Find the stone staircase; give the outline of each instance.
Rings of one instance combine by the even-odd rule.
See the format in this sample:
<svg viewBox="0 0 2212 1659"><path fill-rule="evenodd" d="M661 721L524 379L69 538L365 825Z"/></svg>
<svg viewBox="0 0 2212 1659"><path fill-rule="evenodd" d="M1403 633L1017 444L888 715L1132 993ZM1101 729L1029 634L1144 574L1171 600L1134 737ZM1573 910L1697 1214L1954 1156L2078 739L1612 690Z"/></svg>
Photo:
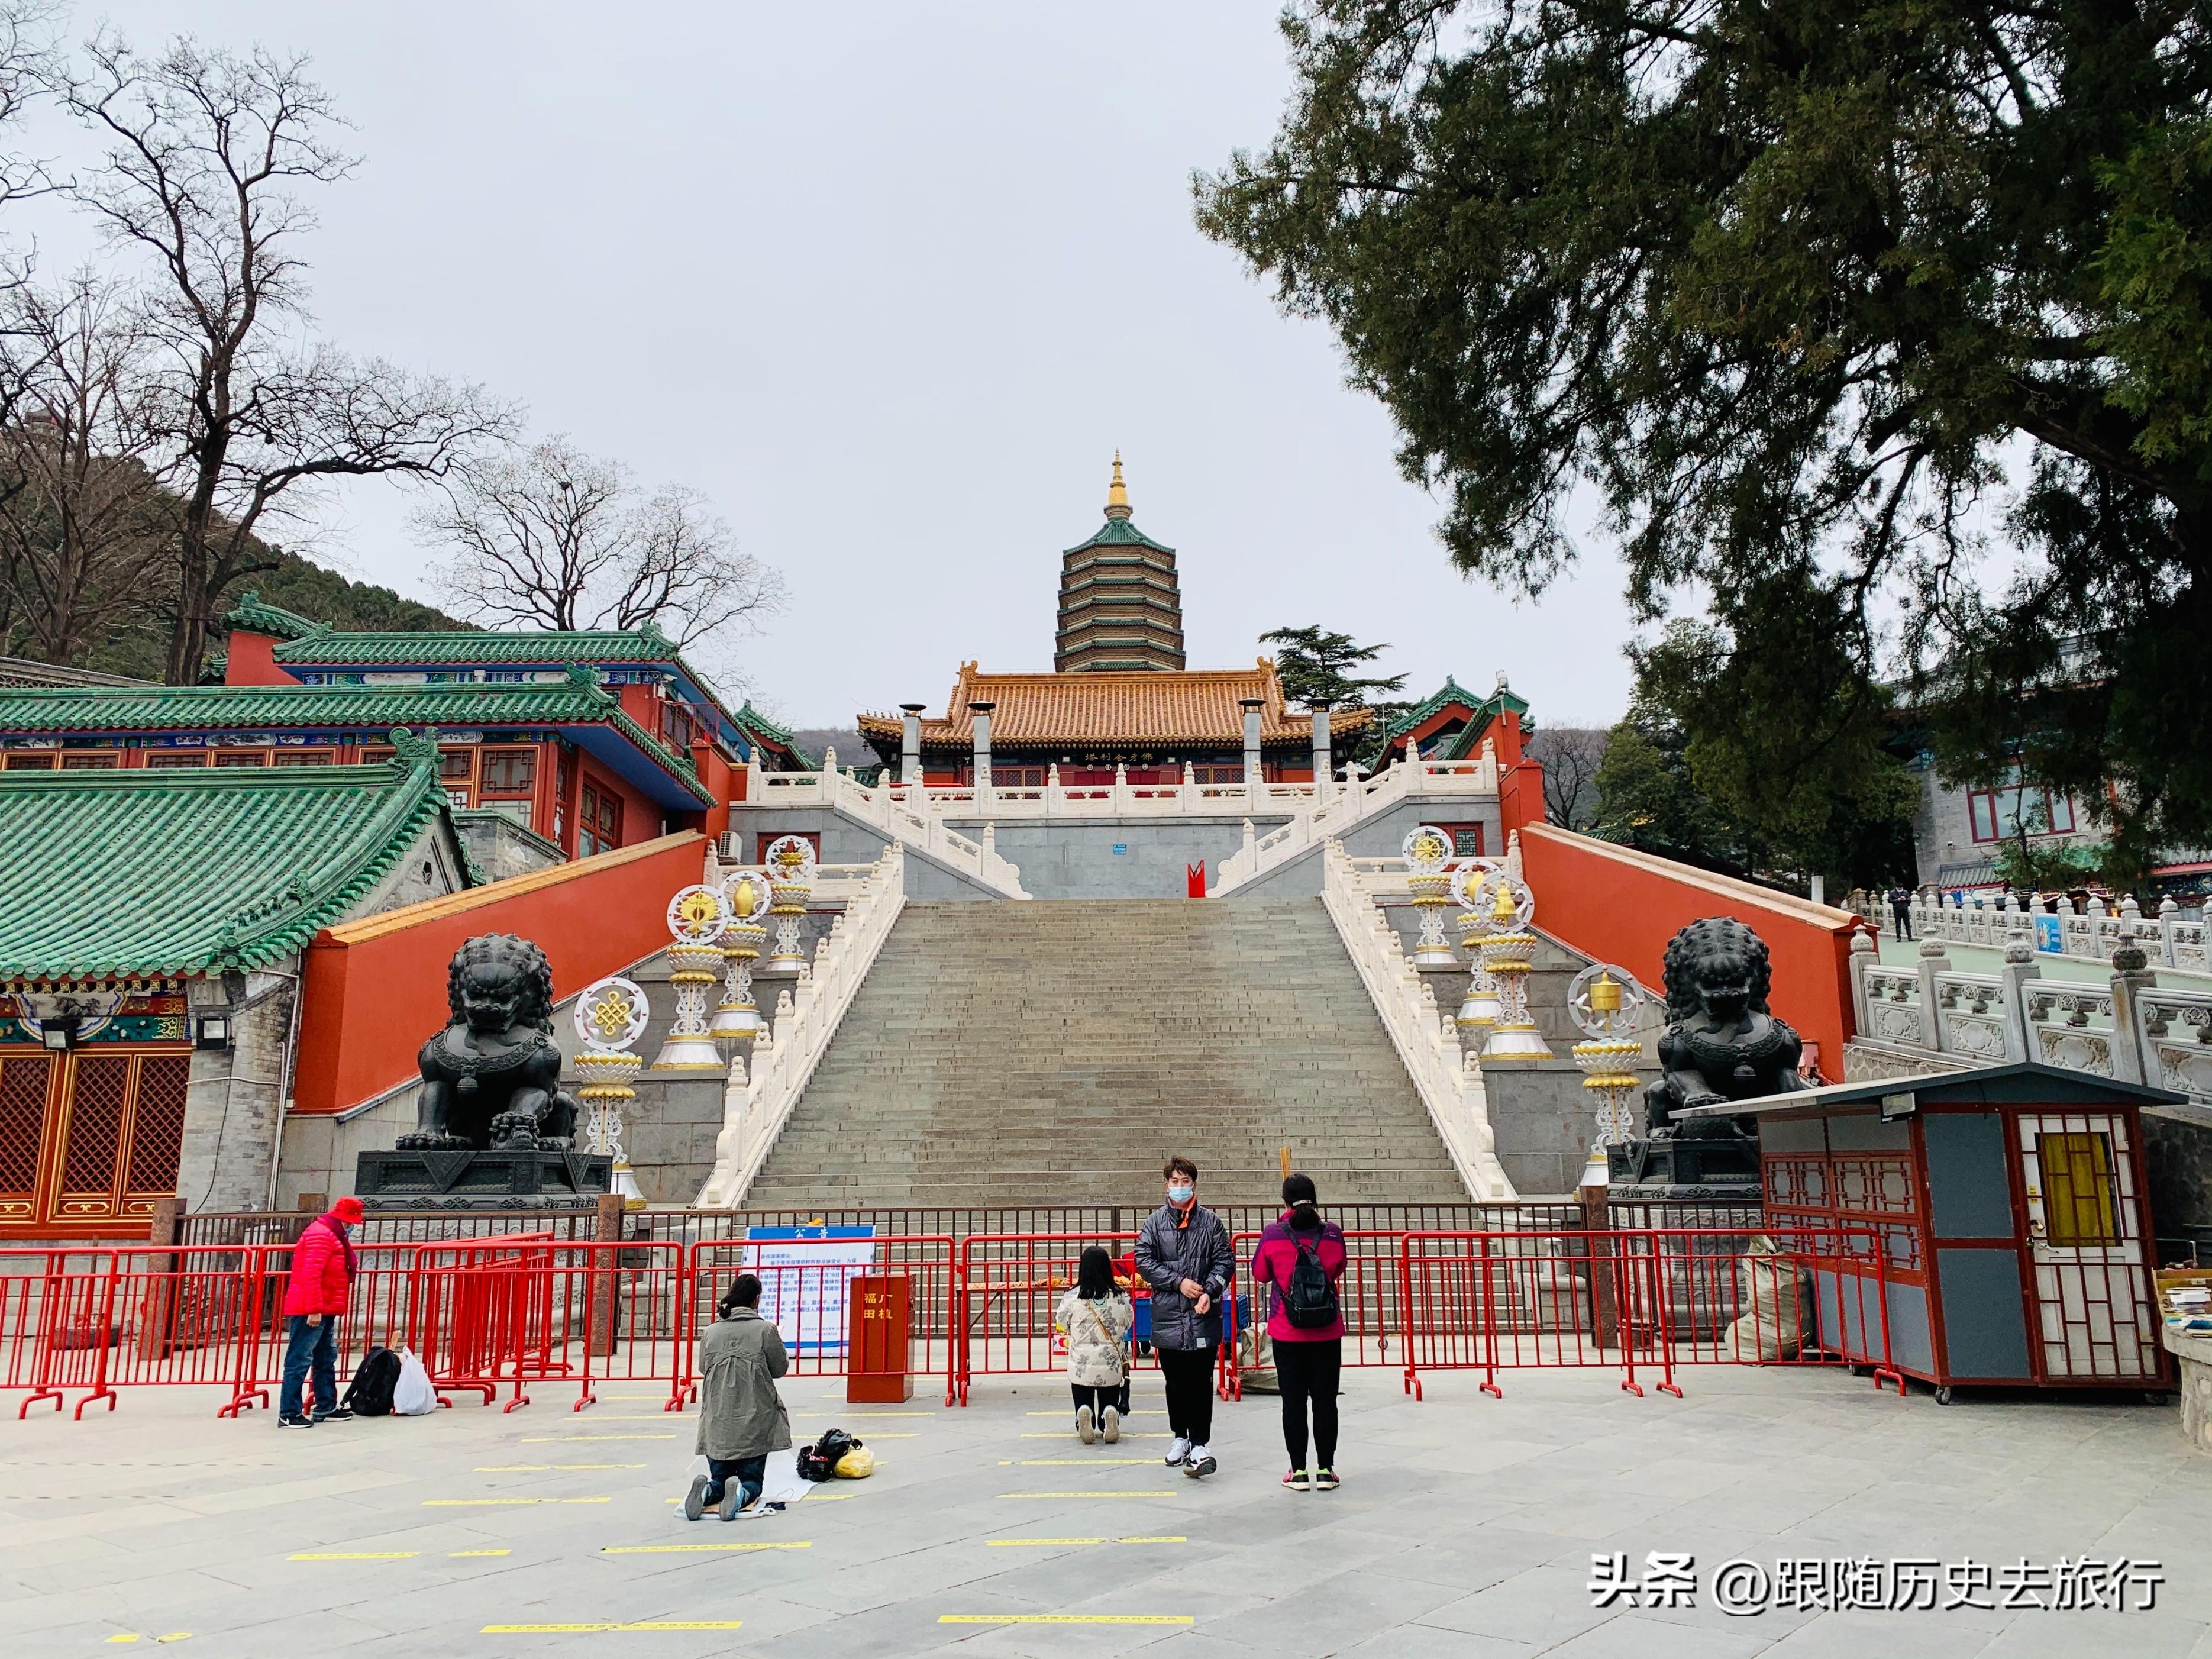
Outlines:
<svg viewBox="0 0 2212 1659"><path fill-rule="evenodd" d="M908 903L746 1200L749 1208L1156 1204L1163 1158L1181 1152L1201 1166L1201 1194L1217 1203L1269 1203L1279 1188L1279 1147L1317 1181L1325 1203L1465 1203L1468 1196L1319 900L1196 902L1188 900Z"/></svg>

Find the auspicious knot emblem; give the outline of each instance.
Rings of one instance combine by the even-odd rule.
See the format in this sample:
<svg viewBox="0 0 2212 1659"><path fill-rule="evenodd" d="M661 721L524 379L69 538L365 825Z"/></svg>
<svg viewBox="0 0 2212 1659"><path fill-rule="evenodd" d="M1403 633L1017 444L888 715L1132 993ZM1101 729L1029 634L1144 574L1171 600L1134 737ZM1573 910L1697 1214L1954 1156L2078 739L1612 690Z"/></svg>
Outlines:
<svg viewBox="0 0 2212 1659"><path fill-rule="evenodd" d="M1431 874L1441 871L1453 851L1452 840L1446 832L1434 826L1424 824L1409 831L1401 844L1401 857L1415 873Z"/></svg>
<svg viewBox="0 0 2212 1659"><path fill-rule="evenodd" d="M579 1037L593 1053L610 1053L627 1048L644 1033L649 1017L648 1001L641 987L620 976L608 976L592 984L577 997L574 1017Z"/></svg>
<svg viewBox="0 0 2212 1659"><path fill-rule="evenodd" d="M670 900L665 918L672 934L683 944L710 945L719 939L728 923L721 896L713 887L695 884L681 890Z"/></svg>
<svg viewBox="0 0 2212 1659"><path fill-rule="evenodd" d="M767 878L760 872L749 870L739 870L726 877L722 884L721 895L727 915L739 924L747 924L768 908L770 901L769 884Z"/></svg>
<svg viewBox="0 0 2212 1659"><path fill-rule="evenodd" d="M788 882L804 881L811 876L817 860L813 845L803 836L787 834L772 842L765 850L764 860L778 879Z"/></svg>

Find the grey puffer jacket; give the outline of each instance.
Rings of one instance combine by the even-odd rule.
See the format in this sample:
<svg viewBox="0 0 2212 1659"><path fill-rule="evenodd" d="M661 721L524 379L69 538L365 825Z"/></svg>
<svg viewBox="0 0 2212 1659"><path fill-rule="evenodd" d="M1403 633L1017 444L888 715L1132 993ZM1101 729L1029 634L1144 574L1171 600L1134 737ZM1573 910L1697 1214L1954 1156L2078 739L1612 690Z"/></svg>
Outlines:
<svg viewBox="0 0 2212 1659"><path fill-rule="evenodd" d="M790 1448L793 1443L787 1412L775 1381L787 1371L787 1354L777 1328L753 1308L738 1307L719 1317L700 1344L700 1416L696 1452L714 1459L735 1460Z"/></svg>
<svg viewBox="0 0 2212 1659"><path fill-rule="evenodd" d="M1152 1342L1155 1347L1182 1351L1209 1348L1221 1342L1221 1301L1233 1278L1234 1259L1230 1237L1220 1218L1201 1206L1194 1206L1184 1225L1181 1213L1165 1203L1143 1223L1133 1253L1137 1269L1152 1288ZM1207 1312L1200 1316L1180 1288L1185 1279L1196 1282L1212 1298Z"/></svg>

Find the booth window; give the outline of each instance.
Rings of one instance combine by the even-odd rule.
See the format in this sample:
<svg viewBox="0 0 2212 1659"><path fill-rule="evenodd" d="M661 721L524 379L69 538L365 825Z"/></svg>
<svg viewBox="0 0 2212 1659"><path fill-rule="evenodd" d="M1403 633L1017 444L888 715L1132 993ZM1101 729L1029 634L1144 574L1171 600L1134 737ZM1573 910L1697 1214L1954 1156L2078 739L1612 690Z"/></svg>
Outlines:
<svg viewBox="0 0 2212 1659"><path fill-rule="evenodd" d="M2038 1134L2038 1158L2043 1178L2046 1242L2054 1247L2109 1246L2121 1243L2115 1200L2112 1142L2107 1133L2091 1132Z"/></svg>

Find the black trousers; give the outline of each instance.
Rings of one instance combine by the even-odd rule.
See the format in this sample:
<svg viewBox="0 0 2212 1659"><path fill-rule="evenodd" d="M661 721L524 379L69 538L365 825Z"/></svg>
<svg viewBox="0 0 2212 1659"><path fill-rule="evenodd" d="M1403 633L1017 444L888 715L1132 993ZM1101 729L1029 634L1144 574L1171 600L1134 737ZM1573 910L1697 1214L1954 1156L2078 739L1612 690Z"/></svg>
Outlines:
<svg viewBox="0 0 2212 1659"><path fill-rule="evenodd" d="M1125 1418L1129 1413L1129 1383L1126 1379L1121 1384L1097 1386L1071 1383L1073 1403L1078 1409L1088 1405L1092 1410L1094 1422L1103 1421L1103 1411L1109 1405Z"/></svg>
<svg viewBox="0 0 2212 1659"><path fill-rule="evenodd" d="M1279 1384L1284 1436L1291 1468L1305 1469L1308 1447L1308 1412L1310 1404L1316 1468L1333 1471L1339 1428L1338 1399L1342 1347L1341 1337L1319 1341L1277 1341L1271 1345Z"/></svg>
<svg viewBox="0 0 2212 1659"><path fill-rule="evenodd" d="M1164 1383L1166 1412L1171 1433L1201 1447L1209 1443L1214 1401L1213 1382L1217 1352L1211 1347L1190 1350L1156 1349Z"/></svg>

